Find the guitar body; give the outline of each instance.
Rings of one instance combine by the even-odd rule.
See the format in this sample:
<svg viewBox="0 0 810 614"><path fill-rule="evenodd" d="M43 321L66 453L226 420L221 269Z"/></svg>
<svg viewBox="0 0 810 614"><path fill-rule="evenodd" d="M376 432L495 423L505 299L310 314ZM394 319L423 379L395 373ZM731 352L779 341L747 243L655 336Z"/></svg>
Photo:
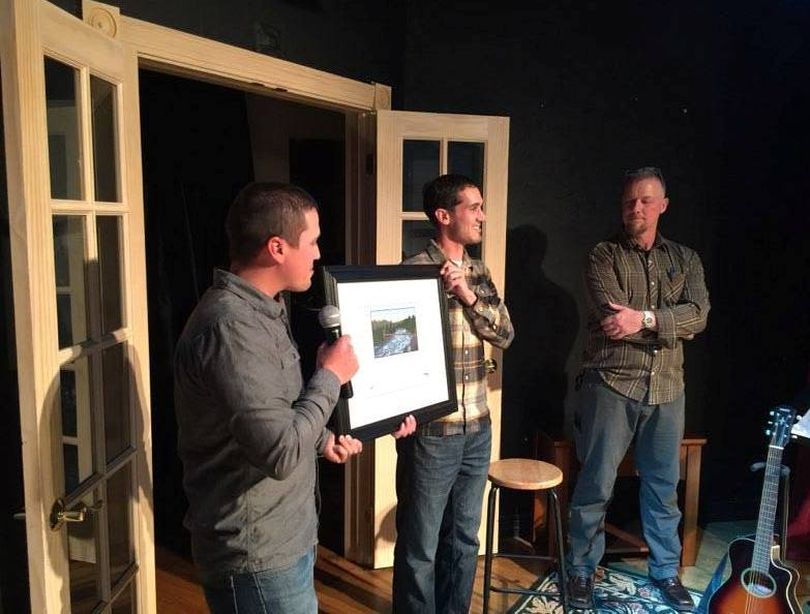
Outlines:
<svg viewBox="0 0 810 614"><path fill-rule="evenodd" d="M711 614L801 614L801 609L795 590L800 575L793 569L779 564L771 558L767 575L758 574L750 569L753 555L755 542L749 538L738 538L729 545L729 558L731 565L731 576L710 598L707 611Z"/></svg>

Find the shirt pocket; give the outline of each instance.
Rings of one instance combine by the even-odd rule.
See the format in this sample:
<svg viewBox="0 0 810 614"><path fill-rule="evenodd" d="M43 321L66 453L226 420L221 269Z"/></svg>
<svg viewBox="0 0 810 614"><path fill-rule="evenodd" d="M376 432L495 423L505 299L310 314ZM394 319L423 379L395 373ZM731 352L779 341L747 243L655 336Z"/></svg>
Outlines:
<svg viewBox="0 0 810 614"><path fill-rule="evenodd" d="M287 385L289 396L294 399L298 397L303 386L300 364L300 355L296 347L292 345L288 345L286 349L282 350L280 358L281 365L284 372L284 380Z"/></svg>
<svg viewBox="0 0 810 614"><path fill-rule="evenodd" d="M296 364L300 362L300 355L297 350L294 346L290 345L287 349L282 351L281 358L282 367L285 369L294 368Z"/></svg>
<svg viewBox="0 0 810 614"><path fill-rule="evenodd" d="M664 290L662 297L664 305L668 306L672 306L678 303L682 296L685 284L685 275L682 273L676 273L665 283Z"/></svg>

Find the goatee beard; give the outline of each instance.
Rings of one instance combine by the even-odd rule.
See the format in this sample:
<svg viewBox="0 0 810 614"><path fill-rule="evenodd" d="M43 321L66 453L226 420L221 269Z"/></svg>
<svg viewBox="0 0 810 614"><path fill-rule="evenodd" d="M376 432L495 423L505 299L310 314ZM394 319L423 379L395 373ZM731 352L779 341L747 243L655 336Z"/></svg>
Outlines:
<svg viewBox="0 0 810 614"><path fill-rule="evenodd" d="M625 231L628 236L633 237L637 237L643 234L647 229L647 225L642 221L637 220L635 221L631 221L625 224Z"/></svg>

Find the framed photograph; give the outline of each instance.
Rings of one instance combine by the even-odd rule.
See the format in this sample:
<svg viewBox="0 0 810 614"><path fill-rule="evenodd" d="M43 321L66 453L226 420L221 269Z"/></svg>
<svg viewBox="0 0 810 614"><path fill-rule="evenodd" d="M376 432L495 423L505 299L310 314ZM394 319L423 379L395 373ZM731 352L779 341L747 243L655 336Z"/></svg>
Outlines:
<svg viewBox="0 0 810 614"><path fill-rule="evenodd" d="M414 265L386 265L382 266L323 266L324 295L327 303L339 308L342 334L350 334L360 368L352 380L353 396L339 401L334 411L332 425L338 434L349 434L362 440L369 440L394 431L409 413L421 424L457 410L456 391L446 298L438 266Z"/></svg>

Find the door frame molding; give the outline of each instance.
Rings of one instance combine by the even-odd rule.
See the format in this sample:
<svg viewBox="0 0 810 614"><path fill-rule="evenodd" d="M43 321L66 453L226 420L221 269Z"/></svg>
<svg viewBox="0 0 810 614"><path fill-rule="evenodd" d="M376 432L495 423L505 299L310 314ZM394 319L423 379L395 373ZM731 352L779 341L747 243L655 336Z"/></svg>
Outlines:
<svg viewBox="0 0 810 614"><path fill-rule="evenodd" d="M369 111L379 108L390 108L390 87L379 84L362 82L183 32L130 17L120 16L120 28L116 29L115 36L135 50L141 67L235 88L242 90L344 111ZM105 5L93 4L95 11L110 9ZM93 19L92 13L84 19Z"/></svg>

